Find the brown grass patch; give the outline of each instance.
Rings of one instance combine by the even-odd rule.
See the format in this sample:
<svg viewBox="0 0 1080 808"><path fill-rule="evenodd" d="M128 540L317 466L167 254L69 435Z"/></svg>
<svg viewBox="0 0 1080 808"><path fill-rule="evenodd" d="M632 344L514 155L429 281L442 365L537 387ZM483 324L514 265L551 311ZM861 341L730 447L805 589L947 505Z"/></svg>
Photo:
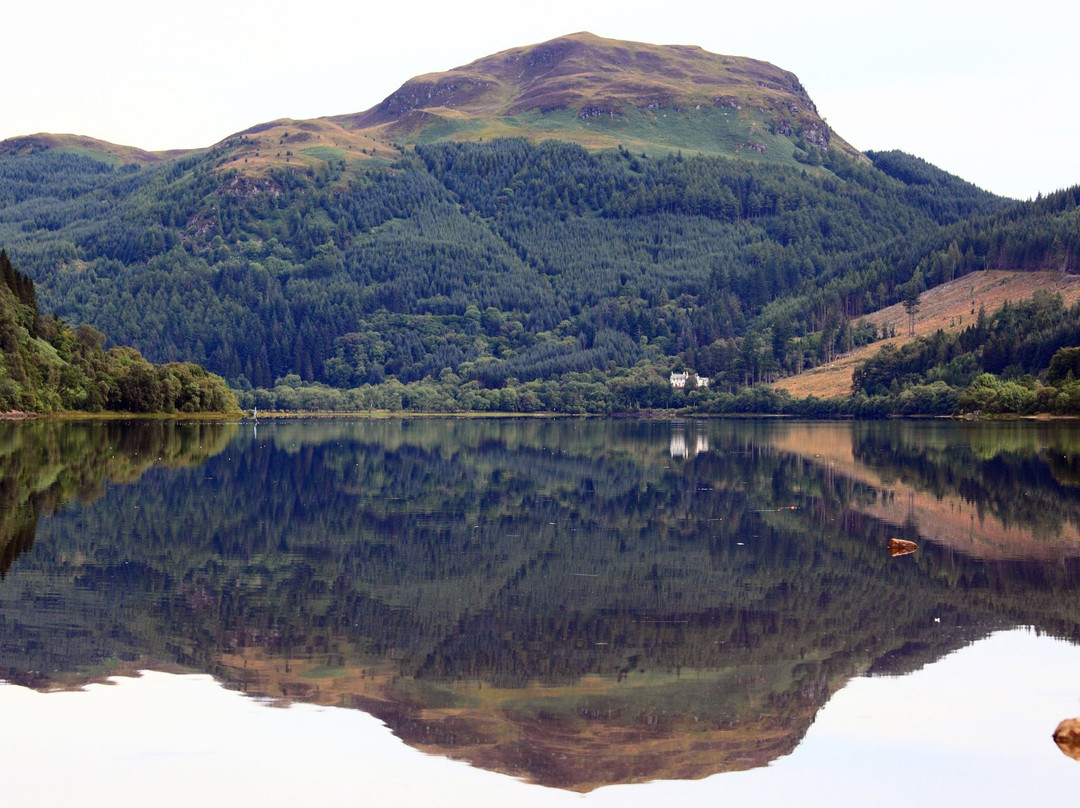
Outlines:
<svg viewBox="0 0 1080 808"><path fill-rule="evenodd" d="M1026 272L1001 270L989 270L970 274L924 292L915 321L915 337L928 335L938 330L957 331L974 324L980 307L984 307L988 316L1007 302L1016 302L1032 297L1037 290L1061 294L1067 306L1080 299L1080 276L1064 275L1055 271ZM786 390L796 397L830 398L849 395L854 368L888 344L902 345L913 340L908 335L908 318L901 304L896 304L862 318L880 328L894 327L899 336L867 345L834 362L776 382L773 388Z"/></svg>
<svg viewBox="0 0 1080 808"><path fill-rule="evenodd" d="M226 150L226 157L217 170L236 169L248 176L265 176L271 169L286 166L319 170L325 168L328 161L319 155L322 149L334 150L349 165L377 158L394 159L400 156L399 152L385 142L363 132L347 130L339 124L323 119L304 121L283 119L254 127L230 137L216 147Z"/></svg>

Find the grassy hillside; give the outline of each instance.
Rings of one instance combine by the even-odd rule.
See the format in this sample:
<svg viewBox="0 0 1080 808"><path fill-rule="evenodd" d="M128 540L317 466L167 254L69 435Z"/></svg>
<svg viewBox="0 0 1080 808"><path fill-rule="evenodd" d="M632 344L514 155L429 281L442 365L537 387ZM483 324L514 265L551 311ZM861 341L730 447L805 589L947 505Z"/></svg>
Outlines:
<svg viewBox="0 0 1080 808"><path fill-rule="evenodd" d="M54 151L102 159L115 165L133 164L144 165L160 163L180 158L196 152L198 150L176 150L149 152L135 147L119 145L80 135L40 133L32 135L13 138L0 142L0 155L23 155L46 151Z"/></svg>
<svg viewBox="0 0 1080 808"><path fill-rule="evenodd" d="M836 148L857 159L862 156L828 128L795 75L759 60L713 54L696 47L655 45L606 39L585 32L534 45L503 51L450 71L416 77L369 111L329 119L347 129L362 131L382 140L409 143L519 136L535 141L551 137L595 148L613 148L620 144L650 153L680 149L708 154L738 155L748 159L792 163L796 155Z"/></svg>
<svg viewBox="0 0 1080 808"><path fill-rule="evenodd" d="M363 164L372 160L391 160L400 157L399 149L362 131L351 131L330 120L296 121L289 118L253 126L225 140L215 148L223 155L216 167L219 172L236 172L241 176L267 177L274 169L290 167L302 170L323 170L332 165Z"/></svg>
<svg viewBox="0 0 1080 808"><path fill-rule="evenodd" d="M714 54L692 46L666 46L606 39L585 32L497 53L461 67L412 78L382 102L367 111L303 121L285 119L257 124L211 147L223 157L217 168L263 177L271 167L320 170L332 165L398 156L403 145L427 144L448 140L466 141L519 136L535 143L552 138L594 149L624 147L654 156L678 151L734 157L753 162L816 165L830 148L857 160L866 159L827 126L795 74L758 60ZM194 151L151 152L73 135L38 134L0 143L0 154L24 154L52 149L99 157L117 163L146 165L187 156Z"/></svg>

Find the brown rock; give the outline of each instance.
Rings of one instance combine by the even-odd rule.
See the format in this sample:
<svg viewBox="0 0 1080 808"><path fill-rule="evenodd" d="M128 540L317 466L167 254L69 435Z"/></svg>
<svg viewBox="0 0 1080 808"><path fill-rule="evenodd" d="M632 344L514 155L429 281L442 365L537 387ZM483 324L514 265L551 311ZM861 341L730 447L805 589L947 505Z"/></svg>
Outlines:
<svg viewBox="0 0 1080 808"><path fill-rule="evenodd" d="M1076 760L1080 760L1080 718L1070 718L1062 721L1055 730L1053 736L1054 740L1064 754Z"/></svg>
<svg viewBox="0 0 1080 808"><path fill-rule="evenodd" d="M914 542L895 538L891 538L888 544L888 550L890 555L894 557L913 553L918 549L918 545Z"/></svg>

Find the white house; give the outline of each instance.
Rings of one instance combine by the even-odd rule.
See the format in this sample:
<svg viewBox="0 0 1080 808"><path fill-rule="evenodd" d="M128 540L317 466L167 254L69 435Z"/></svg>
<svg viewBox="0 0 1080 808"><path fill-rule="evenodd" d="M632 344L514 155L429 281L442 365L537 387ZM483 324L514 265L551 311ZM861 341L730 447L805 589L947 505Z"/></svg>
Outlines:
<svg viewBox="0 0 1080 808"><path fill-rule="evenodd" d="M691 372L671 372L669 379L672 388L681 389L685 388ZM696 376L696 387L700 388L709 386L709 377Z"/></svg>

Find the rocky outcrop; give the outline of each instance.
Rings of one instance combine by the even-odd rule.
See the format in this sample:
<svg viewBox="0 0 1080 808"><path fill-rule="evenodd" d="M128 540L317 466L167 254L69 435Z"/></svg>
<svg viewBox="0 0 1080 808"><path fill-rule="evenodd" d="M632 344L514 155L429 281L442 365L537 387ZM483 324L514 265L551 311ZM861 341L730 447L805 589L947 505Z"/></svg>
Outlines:
<svg viewBox="0 0 1080 808"><path fill-rule="evenodd" d="M888 544L888 551L891 556L895 557L914 553L918 549L918 545L912 541L895 538L891 538Z"/></svg>
<svg viewBox="0 0 1080 808"><path fill-rule="evenodd" d="M1053 734L1054 741L1064 754L1080 762L1080 718L1070 718L1060 722Z"/></svg>

